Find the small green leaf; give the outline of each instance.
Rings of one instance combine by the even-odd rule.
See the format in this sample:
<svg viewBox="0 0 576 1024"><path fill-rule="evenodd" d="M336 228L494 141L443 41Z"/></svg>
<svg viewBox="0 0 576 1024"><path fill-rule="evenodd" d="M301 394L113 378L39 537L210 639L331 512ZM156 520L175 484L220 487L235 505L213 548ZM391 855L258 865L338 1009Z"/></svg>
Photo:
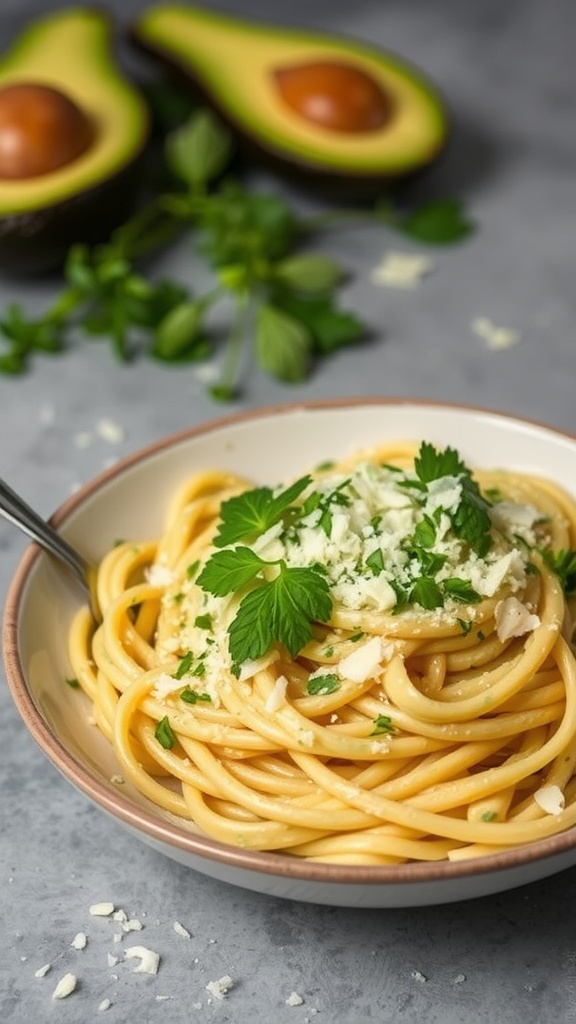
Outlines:
<svg viewBox="0 0 576 1024"><path fill-rule="evenodd" d="M444 599L441 589L435 580L430 577L420 577L414 584L410 592L410 600L428 610L432 610L438 607L442 607L444 603Z"/></svg>
<svg viewBox="0 0 576 1024"><path fill-rule="evenodd" d="M243 547L237 547L232 550L228 549L217 552L209 558L197 580L198 585L204 590L218 597L223 597L242 588L256 577L268 563L263 560L249 548Z"/></svg>
<svg viewBox="0 0 576 1024"><path fill-rule="evenodd" d="M384 558L382 550L378 548L371 553L366 560L366 565L375 575L379 575L384 569Z"/></svg>
<svg viewBox="0 0 576 1024"><path fill-rule="evenodd" d="M312 343L310 335L305 325L296 319L271 305L264 303L259 308L256 320L256 352L259 365L272 376L286 382L295 383L305 380L309 373Z"/></svg>
<svg viewBox="0 0 576 1024"><path fill-rule="evenodd" d="M275 264L274 271L274 276L284 285L290 289L307 293L330 291L342 280L343 272L338 263L328 257L314 254L298 254L286 258Z"/></svg>
<svg viewBox="0 0 576 1024"><path fill-rule="evenodd" d="M212 617L208 614L203 614L197 616L194 621L194 626L201 629L210 630L212 626Z"/></svg>
<svg viewBox="0 0 576 1024"><path fill-rule="evenodd" d="M393 222L403 233L411 237L428 243L445 244L456 242L468 237L475 230L475 225L466 212L463 205L459 200L445 199L440 199L424 203L419 207L406 215L395 218Z"/></svg>
<svg viewBox="0 0 576 1024"><path fill-rule="evenodd" d="M324 673L309 679L307 685L307 691L308 695L325 695L333 693L340 689L341 683L338 675L333 673Z"/></svg>
<svg viewBox="0 0 576 1024"><path fill-rule="evenodd" d="M198 340L198 333L201 326L205 310L205 304L201 301L190 300L181 303L170 310L164 317L160 323L157 330L152 353L158 358L168 361L178 358L185 350L189 350L192 343Z"/></svg>
<svg viewBox="0 0 576 1024"><path fill-rule="evenodd" d="M442 581L442 586L446 594L455 600L461 603L470 604L479 603L482 597L474 589L468 581L458 578L449 578Z"/></svg>
<svg viewBox="0 0 576 1024"><path fill-rule="evenodd" d="M308 297L280 291L274 298L275 305L286 313L294 317L306 327L312 339L313 353L322 356L328 355L341 347L358 343L363 340L366 334L366 326L356 314L338 309L332 296Z"/></svg>
<svg viewBox="0 0 576 1024"><path fill-rule="evenodd" d="M195 187L206 185L223 171L229 161L232 151L232 141L230 133L213 113L206 109L200 109L187 122L169 134L166 140L165 149L166 160L169 167L175 175Z"/></svg>
<svg viewBox="0 0 576 1024"><path fill-rule="evenodd" d="M288 568L283 564L277 578L249 592L241 601L236 615L229 629L229 647L235 673L246 660L255 660L265 654L274 642L282 643L292 656L296 655L311 638L313 621L327 622L333 606L328 584L321 574L310 568Z"/></svg>
<svg viewBox="0 0 576 1024"><path fill-rule="evenodd" d="M194 657L191 651L188 651L182 658L180 661L176 671L174 674L174 678L179 679L190 673Z"/></svg>
<svg viewBox="0 0 576 1024"><path fill-rule="evenodd" d="M73 689L80 689L80 684L77 678L72 677L68 677L65 681L68 686Z"/></svg>
<svg viewBox="0 0 576 1024"><path fill-rule="evenodd" d="M211 702L211 696L207 693L194 690L187 686L180 694L180 699L186 703L193 705L197 703L206 703Z"/></svg>
<svg viewBox="0 0 576 1024"><path fill-rule="evenodd" d="M166 749L171 749L175 745L176 739L175 735L170 724L168 716L164 716L157 724L154 735L162 747Z"/></svg>
<svg viewBox="0 0 576 1024"><path fill-rule="evenodd" d="M370 735L394 734L395 728L390 717L386 715L378 715L374 722L374 729Z"/></svg>

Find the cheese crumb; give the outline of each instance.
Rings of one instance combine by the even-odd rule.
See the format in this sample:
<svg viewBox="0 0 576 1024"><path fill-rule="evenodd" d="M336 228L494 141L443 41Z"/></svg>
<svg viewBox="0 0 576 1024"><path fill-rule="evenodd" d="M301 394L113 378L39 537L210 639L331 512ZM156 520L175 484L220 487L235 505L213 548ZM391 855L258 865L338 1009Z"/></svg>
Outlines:
<svg viewBox="0 0 576 1024"><path fill-rule="evenodd" d="M545 813L553 815L559 815L565 806L565 798L563 793L559 786L552 784L541 787L534 795L534 800Z"/></svg>
<svg viewBox="0 0 576 1024"><path fill-rule="evenodd" d="M541 622L540 618L534 614L515 597L511 596L499 602L495 609L495 620L498 639L502 642L531 632L540 626Z"/></svg>
<svg viewBox="0 0 576 1024"><path fill-rule="evenodd" d="M285 1001L287 1006L294 1006L303 1005L304 1001L303 997L299 995L296 991L293 991L288 997Z"/></svg>
<svg viewBox="0 0 576 1024"><path fill-rule="evenodd" d="M145 577L147 581L151 586L166 587L172 583L174 577L172 571L165 565L154 563L147 568L145 572Z"/></svg>
<svg viewBox="0 0 576 1024"><path fill-rule="evenodd" d="M371 279L374 284L388 287L408 290L416 288L424 277L435 269L435 261L427 255L402 251L389 251L382 260L373 270L371 274Z"/></svg>
<svg viewBox="0 0 576 1024"><path fill-rule="evenodd" d="M111 1006L112 1004L110 999L108 998L104 998L106 999L102 1000L98 1007L99 1012L100 1011L104 1011L108 1010Z"/></svg>
<svg viewBox="0 0 576 1024"><path fill-rule="evenodd" d="M478 336L485 340L488 348L495 350L501 350L509 348L518 343L520 339L520 332L511 328L497 327L488 317L476 317L471 324L471 330Z"/></svg>
<svg viewBox="0 0 576 1024"><path fill-rule="evenodd" d="M118 443L123 440L125 436L125 432L123 428L111 419L103 418L97 422L96 430L100 438L109 442L110 443Z"/></svg>
<svg viewBox="0 0 576 1024"><path fill-rule="evenodd" d="M411 977L416 981L424 984L427 980L426 976L418 970L411 970Z"/></svg>
<svg viewBox="0 0 576 1024"><path fill-rule="evenodd" d="M78 932L74 938L71 943L72 947L78 950L82 950L86 947L87 943L87 935L83 932Z"/></svg>
<svg viewBox="0 0 576 1024"><path fill-rule="evenodd" d="M157 973L160 959L159 954L143 946L134 946L124 949L125 957L130 958L137 958L141 961L134 969L133 973L146 973L152 975Z"/></svg>
<svg viewBox="0 0 576 1024"><path fill-rule="evenodd" d="M77 979L75 975L71 973L66 973L59 981L52 995L52 998L57 999L62 999L67 997L76 989L77 983Z"/></svg>
<svg viewBox="0 0 576 1024"><path fill-rule="evenodd" d="M173 927L175 932L182 937L188 939L191 937L191 933L178 921L175 921Z"/></svg>
<svg viewBox="0 0 576 1024"><path fill-rule="evenodd" d="M101 902L90 906L89 911L92 916L109 916L113 914L115 909L113 902Z"/></svg>
<svg viewBox="0 0 576 1024"><path fill-rule="evenodd" d="M35 971L35 978L41 978L45 977L47 973L51 970L51 964L47 963Z"/></svg>
<svg viewBox="0 0 576 1024"><path fill-rule="evenodd" d="M107 962L109 967L111 967L115 966L118 962L118 957L108 952L107 957Z"/></svg>
<svg viewBox="0 0 576 1024"><path fill-rule="evenodd" d="M219 979L209 982L206 986L206 990L210 992L214 997L220 1000L224 999L234 984L232 979L229 975L225 975Z"/></svg>
<svg viewBox="0 0 576 1024"><path fill-rule="evenodd" d="M267 699L265 705L265 711L268 713L273 713L279 709L285 700L286 689L288 684L287 676L281 675L277 679L272 690Z"/></svg>

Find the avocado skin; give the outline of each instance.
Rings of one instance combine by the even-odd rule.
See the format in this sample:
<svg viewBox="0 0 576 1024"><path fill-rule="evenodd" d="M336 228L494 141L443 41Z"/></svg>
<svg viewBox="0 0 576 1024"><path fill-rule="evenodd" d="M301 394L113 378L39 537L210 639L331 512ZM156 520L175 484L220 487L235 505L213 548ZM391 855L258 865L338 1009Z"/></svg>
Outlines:
<svg viewBox="0 0 576 1024"><path fill-rule="evenodd" d="M78 242L90 245L107 240L115 228L127 219L135 206L141 183L143 157L140 156L113 176L90 189L70 196L50 206L0 218L0 271L4 277L20 278L39 276L62 267L70 247Z"/></svg>
<svg viewBox="0 0 576 1024"><path fill-rule="evenodd" d="M141 34L136 21L127 27L127 39L137 51L153 60L172 82L188 92L191 98L213 110L232 132L240 155L248 162L256 162L262 167L283 178L299 189L316 194L330 201L368 203L379 197L389 187L397 184L408 185L416 180L445 153L451 137L451 120L450 111L444 97L435 90L444 108L445 120L444 132L426 160L422 160L413 170L390 173L331 170L323 163L316 166L310 158L299 159L297 154L286 155L275 150L273 142L262 145L257 136L251 135L245 126L238 126L233 114L193 73L191 68L183 66L178 59L159 42L155 43Z"/></svg>

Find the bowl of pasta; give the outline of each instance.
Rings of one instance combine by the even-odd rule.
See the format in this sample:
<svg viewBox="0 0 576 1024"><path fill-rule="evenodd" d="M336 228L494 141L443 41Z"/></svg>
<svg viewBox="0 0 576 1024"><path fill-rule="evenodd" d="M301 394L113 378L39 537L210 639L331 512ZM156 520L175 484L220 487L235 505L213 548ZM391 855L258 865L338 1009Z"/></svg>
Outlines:
<svg viewBox="0 0 576 1024"><path fill-rule="evenodd" d="M26 550L8 591L3 628L5 664L13 699L34 741L71 783L139 839L184 865L221 881L280 897L341 906L387 907L435 904L491 894L544 878L576 863L576 660L573 641L576 595L576 439L551 428L493 411L416 400L348 399L260 409L206 423L153 443L92 480L58 509L51 520L67 540L97 565L98 622L70 574L34 544Z"/></svg>

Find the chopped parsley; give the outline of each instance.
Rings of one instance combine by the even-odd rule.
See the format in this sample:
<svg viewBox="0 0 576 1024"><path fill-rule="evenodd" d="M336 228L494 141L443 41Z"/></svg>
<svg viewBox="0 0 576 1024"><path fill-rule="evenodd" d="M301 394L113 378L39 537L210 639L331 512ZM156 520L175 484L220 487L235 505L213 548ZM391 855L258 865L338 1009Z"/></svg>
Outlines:
<svg viewBox="0 0 576 1024"><path fill-rule="evenodd" d="M541 554L547 566L556 574L559 579L566 597L571 597L576 595L576 550L561 550L554 552L547 549L543 549Z"/></svg>
<svg viewBox="0 0 576 1024"><path fill-rule="evenodd" d="M209 694L205 692L199 692L187 686L180 694L180 699L186 703L193 705L201 702L206 703L211 702L211 698Z"/></svg>
<svg viewBox="0 0 576 1024"><path fill-rule="evenodd" d="M169 721L168 716L164 716L157 724L154 735L157 740L164 749L172 749L176 742L176 738Z"/></svg>
<svg viewBox="0 0 576 1024"><path fill-rule="evenodd" d="M386 715L378 715L374 721L374 728L371 734L373 736L386 734L391 735L395 733L395 728L390 717Z"/></svg>
<svg viewBox="0 0 576 1024"><path fill-rule="evenodd" d="M68 677L64 680L68 686L73 689L80 689L80 684L78 679L74 677Z"/></svg>
<svg viewBox="0 0 576 1024"><path fill-rule="evenodd" d="M325 695L333 693L340 689L341 684L338 675L334 673L325 673L309 679L307 685L307 691L308 695Z"/></svg>

